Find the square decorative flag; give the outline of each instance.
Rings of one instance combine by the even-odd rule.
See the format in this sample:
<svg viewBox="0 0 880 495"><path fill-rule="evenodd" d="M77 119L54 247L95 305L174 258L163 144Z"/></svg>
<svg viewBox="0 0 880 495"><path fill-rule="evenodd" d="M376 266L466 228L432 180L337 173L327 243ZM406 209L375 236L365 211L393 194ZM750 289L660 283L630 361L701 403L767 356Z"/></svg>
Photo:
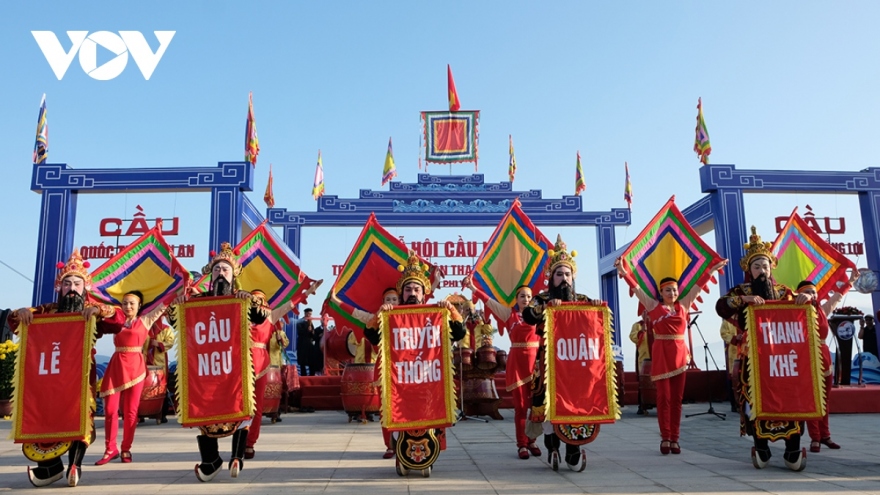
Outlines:
<svg viewBox="0 0 880 495"><path fill-rule="evenodd" d="M478 162L478 137L479 111L461 111L455 112L442 111L438 112L421 112L424 127L426 147L425 161L431 163L449 163Z"/></svg>
<svg viewBox="0 0 880 495"><path fill-rule="evenodd" d="M162 302L169 303L180 289L184 288L190 279L190 274L175 257L161 234L161 225L157 225L95 270L92 276L91 294L97 299L110 304L120 306L124 296L128 291L139 290L144 296L144 306L142 312L146 314Z"/></svg>
<svg viewBox="0 0 880 495"><path fill-rule="evenodd" d="M687 221L675 204L673 195L661 209L621 255L621 262L626 273L624 279L630 287L640 286L645 293L657 298L659 294L659 283L663 278L671 277L677 280L680 294L687 294L695 285L704 289L710 281L716 282L709 270L724 259L704 242Z"/></svg>
<svg viewBox="0 0 880 495"><path fill-rule="evenodd" d="M273 308L292 300L295 305L305 298L305 292L310 288L313 281L302 271L300 261L283 242L279 242L275 234L264 221L233 249L239 255L239 262L242 268L238 279L242 289L249 291L260 289L266 294L268 305Z"/></svg>
<svg viewBox="0 0 880 495"><path fill-rule="evenodd" d="M545 289L546 281L543 276L543 270L547 260L547 252L552 245L548 238L535 226L527 215L522 211L519 200L515 201L496 228L483 251L477 260L473 272L473 284L491 298L509 307L516 303L516 289L523 285L529 286L535 294Z"/></svg>
<svg viewBox="0 0 880 495"><path fill-rule="evenodd" d="M611 423L620 417L617 401L616 370L611 343L611 313L606 305L595 306L578 303L564 303L560 306L546 308L545 343L546 347L547 385L547 420L554 424Z"/></svg>
<svg viewBox="0 0 880 495"><path fill-rule="evenodd" d="M88 439L91 429L89 373L91 366L91 353L95 338L95 318L86 321L80 314L46 314L34 316L33 322L27 326L22 325L19 331L20 345L15 364L12 437L16 443L33 442L44 443Z"/></svg>
<svg viewBox="0 0 880 495"><path fill-rule="evenodd" d="M421 428L439 428L452 425L455 420L455 405L449 320L449 310L433 305L416 305L412 306L399 306L391 311L381 313L381 342L382 426L394 430Z"/></svg>
<svg viewBox="0 0 880 495"><path fill-rule="evenodd" d="M772 250L779 260L773 274L777 282L795 288L801 281L810 280L816 287L819 300L826 298L830 291L839 291L848 278L847 269L856 270L855 264L818 235L797 212L796 208L774 242Z"/></svg>
<svg viewBox="0 0 880 495"><path fill-rule="evenodd" d="M746 324L748 335L749 396L752 406L750 419L767 420L801 420L821 418L825 412L825 382L822 369L820 344L818 336L816 308L811 305L797 305L790 302L765 304L758 306L749 305L746 316Z"/></svg>

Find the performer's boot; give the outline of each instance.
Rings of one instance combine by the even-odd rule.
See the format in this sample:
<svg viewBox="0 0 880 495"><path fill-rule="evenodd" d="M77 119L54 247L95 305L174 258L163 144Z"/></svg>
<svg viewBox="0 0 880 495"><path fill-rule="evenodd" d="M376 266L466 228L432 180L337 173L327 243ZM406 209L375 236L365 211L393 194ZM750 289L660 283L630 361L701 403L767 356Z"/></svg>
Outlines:
<svg viewBox="0 0 880 495"><path fill-rule="evenodd" d="M81 468L82 462L88 445L81 441L73 441L68 451L69 463L67 472L68 486L73 487L77 486L82 473Z"/></svg>
<svg viewBox="0 0 880 495"><path fill-rule="evenodd" d="M761 439L754 435L754 446L752 449L751 456L754 467L758 469L763 469L768 463L771 456L771 452L769 449L769 441L766 439Z"/></svg>
<svg viewBox="0 0 880 495"><path fill-rule="evenodd" d="M195 473L199 481L206 482L212 480L221 469L223 461L219 454L218 444L218 440L204 435L198 435L197 440L202 463L195 465Z"/></svg>
<svg viewBox="0 0 880 495"><path fill-rule="evenodd" d="M248 428L242 428L237 430L236 430L232 437L232 458L229 464L229 470L232 478L236 478L241 470L243 469L243 463L248 433Z"/></svg>
<svg viewBox="0 0 880 495"><path fill-rule="evenodd" d="M586 461L586 453L578 448L578 446L566 443L566 447L565 460L567 465L571 470L579 472L583 471L585 469Z"/></svg>
<svg viewBox="0 0 880 495"><path fill-rule="evenodd" d="M792 435L791 437L785 440L786 450L783 456L786 466L793 471L802 471L806 466L806 450L800 448L800 435Z"/></svg>
<svg viewBox="0 0 880 495"><path fill-rule="evenodd" d="M64 466L60 457L47 461L39 461L36 468L28 467L28 477L30 482L36 487L40 487L47 486L62 478L64 473Z"/></svg>
<svg viewBox="0 0 880 495"><path fill-rule="evenodd" d="M553 434L544 434L544 442L545 446L548 450L548 462L554 471L558 470L559 460L559 449L561 441L557 435L554 432Z"/></svg>

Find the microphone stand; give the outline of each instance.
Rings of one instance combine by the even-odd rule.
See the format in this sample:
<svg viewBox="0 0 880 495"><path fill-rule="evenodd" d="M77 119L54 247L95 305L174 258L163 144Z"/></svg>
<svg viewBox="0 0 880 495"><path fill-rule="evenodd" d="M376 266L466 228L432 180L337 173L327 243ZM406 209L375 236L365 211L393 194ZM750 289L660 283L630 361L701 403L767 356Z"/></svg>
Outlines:
<svg viewBox="0 0 880 495"><path fill-rule="evenodd" d="M714 357L711 353L707 342L702 333L700 327L695 323L699 315L696 315L688 324L689 331L692 326L696 328L701 339L704 345L704 354L705 370L709 371L708 362L709 356L712 356L713 365L714 364L717 372L720 370ZM687 418L703 415L711 414L723 420L726 420L726 414L715 411L712 403L712 399L711 386L708 398L709 405L707 412L689 414L684 416Z"/></svg>

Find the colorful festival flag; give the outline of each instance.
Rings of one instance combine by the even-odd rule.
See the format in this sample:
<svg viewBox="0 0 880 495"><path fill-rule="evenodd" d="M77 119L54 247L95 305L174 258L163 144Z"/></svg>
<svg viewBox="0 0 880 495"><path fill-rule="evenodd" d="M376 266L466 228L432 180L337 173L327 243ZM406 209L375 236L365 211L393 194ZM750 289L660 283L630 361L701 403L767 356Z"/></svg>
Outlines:
<svg viewBox="0 0 880 495"><path fill-rule="evenodd" d="M241 266L241 272L238 281L242 289L248 291L259 289L266 293L267 303L272 309L292 300L294 305L307 298L306 294L313 282L301 268L301 262L277 236L265 220L232 250L238 253L238 260Z"/></svg>
<svg viewBox="0 0 880 495"><path fill-rule="evenodd" d="M514 147L512 141L512 135L509 135L509 168L508 172L509 176L509 181L513 184L517 166L514 151Z"/></svg>
<svg viewBox="0 0 880 495"><path fill-rule="evenodd" d="M628 206L631 211L631 207L633 196L632 186L630 176L628 169L628 164L629 163L625 162L625 180L624 199Z"/></svg>
<svg viewBox="0 0 880 495"><path fill-rule="evenodd" d="M748 334L749 376L750 420L803 420L821 418L825 413L825 380L823 376L821 351L818 330L816 307L809 305L796 305L791 302L775 302L758 306L748 305L746 317L746 329Z"/></svg>
<svg viewBox="0 0 880 495"><path fill-rule="evenodd" d="M386 288L395 287L401 275L397 267L406 265L409 251L403 241L387 232L376 219L375 214L371 214L337 278L332 288L341 301L365 312L376 313L382 303L382 293ZM328 294L323 310L329 313L340 327L340 322L349 321L352 329L358 333L358 339L363 325L334 303ZM429 279L433 280L437 274L434 266L422 259L422 264L429 266Z"/></svg>
<svg viewBox="0 0 880 495"><path fill-rule="evenodd" d="M460 102L455 85L450 65L448 63L447 67L448 79L448 91L449 109L451 112L455 112L459 111L460 107Z"/></svg>
<svg viewBox="0 0 880 495"><path fill-rule="evenodd" d="M92 428L90 401L89 375L96 332L95 319L84 320L80 314L43 314L35 316L31 325L21 325L18 331L20 346L16 356L14 379L3 377L14 381L12 439L17 443L31 442L48 443L76 440L88 440Z"/></svg>
<svg viewBox="0 0 880 495"><path fill-rule="evenodd" d="M252 91L249 95L249 99L248 112L246 126L245 151L245 161L252 164L255 168L257 161L257 157L260 150L253 108L252 95Z"/></svg>
<svg viewBox="0 0 880 495"><path fill-rule="evenodd" d="M397 173L394 161L392 147L392 140L390 136L384 165L382 181L381 185L385 186L384 185L395 177L396 177Z"/></svg>
<svg viewBox="0 0 880 495"><path fill-rule="evenodd" d="M272 165L270 162L270 167L269 176L266 188L264 195L264 201L268 208L274 208L275 204L273 189L273 180Z"/></svg>
<svg viewBox="0 0 880 495"><path fill-rule="evenodd" d="M856 270L855 264L816 233L797 212L796 207L787 222L773 244L772 251L777 257L778 261L773 273L776 282L795 288L801 281L808 280L815 284L819 300L825 299L831 291L839 292L848 279L847 269Z"/></svg>
<svg viewBox="0 0 880 495"><path fill-rule="evenodd" d="M547 252L554 244L534 225L529 217L522 211L518 198L499 223L474 266L472 280L475 286L491 298L509 307L513 307L516 301L516 288L527 284L535 294L546 288L543 272L547 259Z"/></svg>
<svg viewBox="0 0 880 495"><path fill-rule="evenodd" d="M151 229L96 269L92 275L92 286L90 292L95 298L106 303L121 306L124 295L131 290L138 290L143 294L144 298L142 311L146 314L161 303L169 304L181 289L185 288L190 280L190 274L174 256L173 249L168 246L161 232L161 221Z"/></svg>
<svg viewBox="0 0 880 495"><path fill-rule="evenodd" d="M585 180L581 163L581 158L578 150L577 154L576 167L575 190L575 195L580 195L586 188Z"/></svg>
<svg viewBox="0 0 880 495"><path fill-rule="evenodd" d="M42 98L38 118L33 156L33 164L44 164L48 157L48 130L47 117L46 96L44 92Z"/></svg>
<svg viewBox="0 0 880 495"><path fill-rule="evenodd" d="M321 151L319 150L313 187L312 192L313 199L317 201L320 197L324 195L324 177L321 154Z"/></svg>
<svg viewBox="0 0 880 495"><path fill-rule="evenodd" d="M708 158L712 150L707 129L702 110L701 98L699 98L697 107L698 111L697 119L697 123L695 131L695 137L694 150L703 164L709 164Z"/></svg>
<svg viewBox="0 0 880 495"><path fill-rule="evenodd" d="M546 308L545 340L547 371L546 375L546 419L555 424L612 423L621 416L617 401L616 368L612 348L612 314L606 305L594 306L581 303L564 303L559 306Z"/></svg>
<svg viewBox="0 0 880 495"><path fill-rule="evenodd" d="M191 427L246 420L254 413L254 374L249 345L248 301L228 296L196 298L174 308L181 335L176 369L179 422L185 427ZM207 335L225 335L225 339L207 337Z"/></svg>
<svg viewBox="0 0 880 495"><path fill-rule="evenodd" d="M438 428L450 426L455 422L455 401L449 321L449 310L432 305L415 305L411 306L399 306L391 311L382 313L380 321L381 341L380 375L382 386L382 426L394 430L403 430L417 428ZM397 329L417 329L422 338L409 339L398 336Z"/></svg>
<svg viewBox="0 0 880 495"><path fill-rule="evenodd" d="M710 269L722 261L722 257L706 244L687 221L675 204L673 195L621 255L621 262L626 274L623 278L630 287L640 286L645 293L659 300L659 283L663 278L671 277L677 280L680 294L687 294L695 285L705 290L708 283L717 281L710 273Z"/></svg>
<svg viewBox="0 0 880 495"><path fill-rule="evenodd" d="M421 113L424 128L425 144L425 163L452 163L475 162L475 167L478 160L478 143L479 111L437 112L426 112Z"/></svg>

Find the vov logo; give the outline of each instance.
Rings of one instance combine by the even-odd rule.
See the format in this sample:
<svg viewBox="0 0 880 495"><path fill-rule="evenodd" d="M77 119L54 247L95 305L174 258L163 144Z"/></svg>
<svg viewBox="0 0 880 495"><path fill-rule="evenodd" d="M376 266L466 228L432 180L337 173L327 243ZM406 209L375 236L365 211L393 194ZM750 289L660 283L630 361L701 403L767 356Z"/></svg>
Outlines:
<svg viewBox="0 0 880 495"><path fill-rule="evenodd" d="M66 31L72 47L66 52L57 36L51 31L31 31L41 50L58 80L62 79L77 53L81 67L87 75L94 79L104 81L113 79L122 73L127 66L129 53L146 80L149 80L156 67L163 56L176 31L153 31L159 43L158 49L153 52L142 33L137 31L119 31L118 35L108 31L98 31L90 34L86 31ZM97 53L99 45L117 56L98 67L97 63Z"/></svg>

